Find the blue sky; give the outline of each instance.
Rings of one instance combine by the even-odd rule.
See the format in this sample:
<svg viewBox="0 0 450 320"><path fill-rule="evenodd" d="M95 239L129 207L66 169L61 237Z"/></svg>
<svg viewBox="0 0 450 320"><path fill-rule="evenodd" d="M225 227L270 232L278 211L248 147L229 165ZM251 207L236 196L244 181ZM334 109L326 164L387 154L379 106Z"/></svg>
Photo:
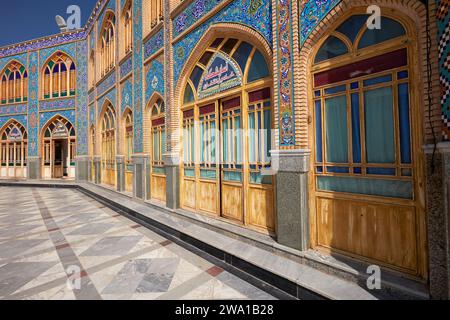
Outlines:
<svg viewBox="0 0 450 320"><path fill-rule="evenodd" d="M83 27L89 17L97 1L98 0L7 0L3 0L0 7L0 47L3 46L37 38L44 36L58 33L59 31L54 18L57 14L65 18L67 17L66 10L69 5L78 5L81 9L81 18Z"/></svg>

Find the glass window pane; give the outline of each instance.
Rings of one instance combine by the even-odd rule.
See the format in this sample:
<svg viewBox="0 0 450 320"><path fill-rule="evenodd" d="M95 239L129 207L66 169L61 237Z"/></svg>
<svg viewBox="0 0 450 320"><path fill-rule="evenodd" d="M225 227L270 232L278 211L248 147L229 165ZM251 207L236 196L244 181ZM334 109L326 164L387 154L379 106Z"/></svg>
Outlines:
<svg viewBox="0 0 450 320"><path fill-rule="evenodd" d="M343 55L347 53L348 53L348 49L346 45L339 39L333 36L330 36L325 42L319 50L315 58L315 63L317 63L330 59Z"/></svg>
<svg viewBox="0 0 450 320"><path fill-rule="evenodd" d="M358 46L359 49L364 48L386 41L405 35L405 30L402 25L398 22L388 18L382 16L381 21L381 29L375 29L371 30L367 29L362 37Z"/></svg>
<svg viewBox="0 0 450 320"><path fill-rule="evenodd" d="M348 163L348 134L347 111L347 100L346 96L337 96L339 97L330 98L325 100L326 133L327 162L338 163Z"/></svg>
<svg viewBox="0 0 450 320"><path fill-rule="evenodd" d="M244 73L245 71L245 67L248 60L248 58L253 48L250 44L246 42L242 42L238 49L236 51L233 55L233 59L237 62L240 67L242 72Z"/></svg>
<svg viewBox="0 0 450 320"><path fill-rule="evenodd" d="M186 86L184 97L184 104L189 103L194 101L194 95L191 87L188 83Z"/></svg>
<svg viewBox="0 0 450 320"><path fill-rule="evenodd" d="M341 33L348 37L351 42L354 42L355 39L362 27L366 22L369 16L365 15L354 15L347 20L338 28L336 30Z"/></svg>
<svg viewBox="0 0 450 320"><path fill-rule="evenodd" d="M409 88L408 84L400 84L398 88L399 112L399 118L401 152L401 162L404 164L410 164L412 160L411 157L411 129L410 122L409 99Z"/></svg>
<svg viewBox="0 0 450 320"><path fill-rule="evenodd" d="M394 128L393 101L392 88L390 87L389 87L366 91L364 96L365 104L365 116L366 138L366 155L368 163L395 163L395 151Z"/></svg>
<svg viewBox="0 0 450 320"><path fill-rule="evenodd" d="M252 82L269 76L270 74L267 64L262 54L258 51L256 51L252 59L249 72L248 75L248 82Z"/></svg>

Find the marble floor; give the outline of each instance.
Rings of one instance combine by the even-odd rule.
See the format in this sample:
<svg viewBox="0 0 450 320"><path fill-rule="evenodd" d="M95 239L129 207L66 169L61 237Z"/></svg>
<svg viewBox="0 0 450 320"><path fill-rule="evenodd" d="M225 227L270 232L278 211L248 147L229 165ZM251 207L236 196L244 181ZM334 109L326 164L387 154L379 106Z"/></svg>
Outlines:
<svg viewBox="0 0 450 320"><path fill-rule="evenodd" d="M75 190L69 189L26 188L0 187L0 299L77 300L98 300L103 299L126 300L135 299L148 300L161 299L165 300L190 299L274 299L274 297L243 280L174 243L120 215L116 212Z"/></svg>

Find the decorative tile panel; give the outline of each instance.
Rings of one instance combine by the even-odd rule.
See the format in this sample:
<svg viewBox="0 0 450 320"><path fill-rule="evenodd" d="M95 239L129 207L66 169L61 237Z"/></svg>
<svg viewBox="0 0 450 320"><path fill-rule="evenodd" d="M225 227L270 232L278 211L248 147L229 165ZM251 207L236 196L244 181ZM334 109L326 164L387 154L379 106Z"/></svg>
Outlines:
<svg viewBox="0 0 450 320"><path fill-rule="evenodd" d="M186 9L173 19L173 34L174 38L175 38L207 14L219 4L225 2L225 0L196 0L186 7ZM252 2L261 2L262 0L257 1Z"/></svg>
<svg viewBox="0 0 450 320"><path fill-rule="evenodd" d="M130 57L124 62L120 65L120 76L121 80L123 78L127 75L132 72L133 64L132 57Z"/></svg>
<svg viewBox="0 0 450 320"><path fill-rule="evenodd" d="M164 46L164 30L162 27L159 31L144 44L144 59L148 58L154 54Z"/></svg>
<svg viewBox="0 0 450 320"><path fill-rule="evenodd" d="M116 84L116 72L113 71L110 75L99 84L97 88L97 96L101 96L103 94L109 89Z"/></svg>
<svg viewBox="0 0 450 320"><path fill-rule="evenodd" d="M57 100L43 101L39 102L39 110L42 111L50 111L66 109L74 109L75 107L75 100L73 99L60 99L62 100Z"/></svg>
<svg viewBox="0 0 450 320"><path fill-rule="evenodd" d="M27 104L16 104L14 105L6 105L0 106L0 115L5 115L22 114L26 114L27 112Z"/></svg>

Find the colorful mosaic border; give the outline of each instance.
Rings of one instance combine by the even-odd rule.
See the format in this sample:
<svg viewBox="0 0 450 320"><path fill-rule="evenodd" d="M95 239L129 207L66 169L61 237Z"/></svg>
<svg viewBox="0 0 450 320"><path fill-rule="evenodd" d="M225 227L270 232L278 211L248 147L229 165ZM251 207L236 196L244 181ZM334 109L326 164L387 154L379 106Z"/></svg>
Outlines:
<svg viewBox="0 0 450 320"><path fill-rule="evenodd" d="M133 98L134 108L133 112L134 126L134 153L139 153L143 152L143 105L143 92L142 75L143 55L142 34L143 36L142 15L142 0L133 0L133 39L134 51L133 56L135 69L134 72L134 81Z"/></svg>
<svg viewBox="0 0 450 320"><path fill-rule="evenodd" d="M87 106L88 102L87 98L88 84L88 45L87 40L77 43L77 59L78 63L77 82L76 114L76 124L77 132L77 155L88 155L88 121Z"/></svg>
<svg viewBox="0 0 450 320"><path fill-rule="evenodd" d="M295 131L294 108L293 67L293 55L292 50L293 46L292 23L292 12L291 1L288 0L278 1L277 12L277 46L278 50L277 54L278 70L278 95L280 120L280 147L290 147L295 146Z"/></svg>

